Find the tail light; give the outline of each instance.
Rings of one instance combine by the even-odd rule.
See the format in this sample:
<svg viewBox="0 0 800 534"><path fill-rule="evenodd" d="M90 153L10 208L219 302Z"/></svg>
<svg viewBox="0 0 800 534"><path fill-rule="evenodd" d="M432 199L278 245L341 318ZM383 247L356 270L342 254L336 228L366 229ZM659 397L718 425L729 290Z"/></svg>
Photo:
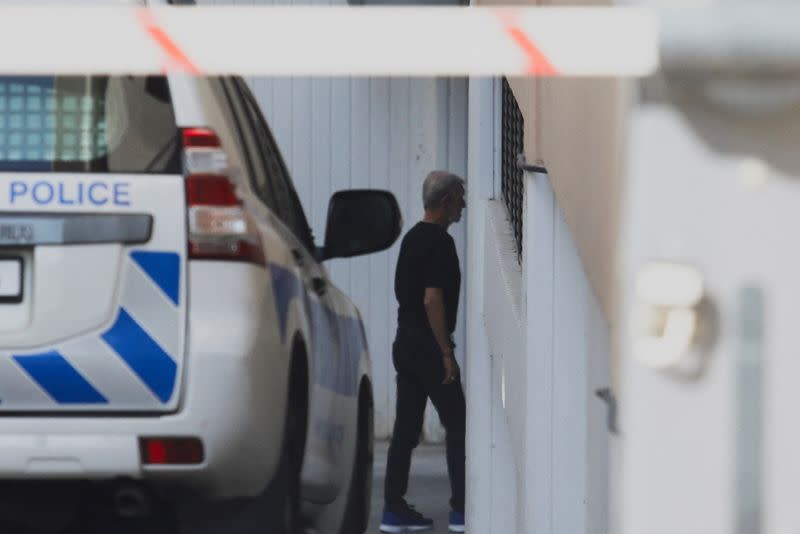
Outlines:
<svg viewBox="0 0 800 534"><path fill-rule="evenodd" d="M146 465L191 465L202 464L204 460L204 448L201 440L193 437L179 437L159 438L150 437L139 439L141 462Z"/></svg>
<svg viewBox="0 0 800 534"><path fill-rule="evenodd" d="M186 198L188 214L188 249L190 258L239 261L264 264L265 258L260 238L251 216L243 209L241 199L237 196L234 185L227 176L227 159L217 135L211 130L204 128L187 128L182 131L186 174Z"/></svg>

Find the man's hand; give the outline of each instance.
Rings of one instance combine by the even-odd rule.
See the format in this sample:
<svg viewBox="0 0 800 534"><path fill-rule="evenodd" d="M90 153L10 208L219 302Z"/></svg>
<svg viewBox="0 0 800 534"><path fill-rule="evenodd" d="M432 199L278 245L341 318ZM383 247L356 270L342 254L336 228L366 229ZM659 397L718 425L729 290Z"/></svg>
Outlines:
<svg viewBox="0 0 800 534"><path fill-rule="evenodd" d="M443 356L444 376L443 384L450 384L456 381L461 373L457 362L451 350L451 351Z"/></svg>
<svg viewBox="0 0 800 534"><path fill-rule="evenodd" d="M457 380L460 374L460 370L454 356L452 343L446 328L446 318L443 291L439 288L425 288L424 305L431 329L442 354L445 373L443 384L450 384Z"/></svg>

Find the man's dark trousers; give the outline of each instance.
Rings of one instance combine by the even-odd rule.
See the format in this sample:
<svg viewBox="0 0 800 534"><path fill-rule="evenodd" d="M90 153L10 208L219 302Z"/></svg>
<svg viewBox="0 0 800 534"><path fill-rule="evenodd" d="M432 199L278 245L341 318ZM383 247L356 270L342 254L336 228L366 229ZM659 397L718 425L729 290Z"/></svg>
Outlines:
<svg viewBox="0 0 800 534"><path fill-rule="evenodd" d="M418 445L423 426L427 398L430 398L446 431L446 455L452 494L450 503L453 510L463 513L465 490L465 423L466 413L465 400L460 379L450 384L442 384L444 373L441 353L429 328L411 328L400 326L393 347L393 360L397 375L397 399L394 432L388 453L384 495L387 510L392 510L402 505L407 490L412 451Z"/></svg>

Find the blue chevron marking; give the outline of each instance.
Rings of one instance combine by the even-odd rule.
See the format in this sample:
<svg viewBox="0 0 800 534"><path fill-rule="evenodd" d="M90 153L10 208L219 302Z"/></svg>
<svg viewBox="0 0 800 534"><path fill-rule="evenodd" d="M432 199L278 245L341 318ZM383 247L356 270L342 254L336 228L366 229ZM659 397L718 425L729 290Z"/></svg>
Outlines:
<svg viewBox="0 0 800 534"><path fill-rule="evenodd" d="M177 253L171 252L135 251L130 254L132 258L158 286L169 298L176 306L179 305L180 281L180 257Z"/></svg>
<svg viewBox="0 0 800 534"><path fill-rule="evenodd" d="M59 353L54 351L44 353L28 355L16 355L12 357L38 385L56 402L60 404L107 404L108 400L96 389Z"/></svg>

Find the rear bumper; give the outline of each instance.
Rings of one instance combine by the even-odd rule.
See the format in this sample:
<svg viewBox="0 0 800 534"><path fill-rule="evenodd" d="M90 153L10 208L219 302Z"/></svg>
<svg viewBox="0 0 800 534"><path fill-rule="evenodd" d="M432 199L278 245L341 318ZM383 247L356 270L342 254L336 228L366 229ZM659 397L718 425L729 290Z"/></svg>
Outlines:
<svg viewBox="0 0 800 534"><path fill-rule="evenodd" d="M243 264L219 266L217 262L191 262L190 269L188 352L184 369L182 402L177 413L153 417L118 416L42 417L0 416L0 479L77 479L102 480L124 477L146 480L158 484L182 487L207 498L224 498L257 495L271 479L279 459L286 409L288 358L266 321L266 276L263 269ZM205 458L203 464L188 466L142 466L138 438L147 436L159 437L184 436L198 437L204 442Z"/></svg>

